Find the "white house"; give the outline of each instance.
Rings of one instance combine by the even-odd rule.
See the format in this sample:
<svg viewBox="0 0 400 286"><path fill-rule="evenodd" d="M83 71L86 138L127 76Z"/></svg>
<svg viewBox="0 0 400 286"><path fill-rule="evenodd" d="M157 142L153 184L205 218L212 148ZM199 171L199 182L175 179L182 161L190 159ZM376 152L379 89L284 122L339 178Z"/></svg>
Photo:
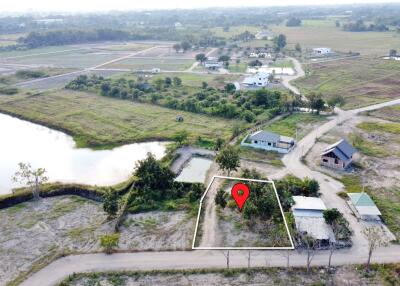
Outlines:
<svg viewBox="0 0 400 286"><path fill-rule="evenodd" d="M267 150L268 151L275 151L279 153L287 153L294 147L295 143L294 139L289 137L284 136L274 133L267 131L260 130L252 134L247 136L242 140L241 145L254 148Z"/></svg>
<svg viewBox="0 0 400 286"><path fill-rule="evenodd" d="M294 204L292 207L292 210L295 221L296 227L298 231L306 234L311 236L315 239L324 242L328 242L331 240L335 240L334 234L331 228L325 221L323 217L323 211L327 209L323 201L319 198L313 197L297 196L293 196Z"/></svg>
<svg viewBox="0 0 400 286"><path fill-rule="evenodd" d="M332 52L331 48L324 47L320 47L318 48L313 48L313 54L320 55L324 55L332 53Z"/></svg>
<svg viewBox="0 0 400 286"><path fill-rule="evenodd" d="M256 33L255 38L259 40L272 40L274 38L274 34L272 32L268 31L265 31L266 30L262 31L258 31L260 32Z"/></svg>
<svg viewBox="0 0 400 286"><path fill-rule="evenodd" d="M218 61L218 59L214 57L208 57L206 61L204 61L203 65L205 68L212 69L217 69L222 68L223 64L222 62Z"/></svg>
<svg viewBox="0 0 400 286"><path fill-rule="evenodd" d="M161 71L161 69L159 68L152 68L151 71L151 73L156 74L156 73L160 73Z"/></svg>
<svg viewBox="0 0 400 286"><path fill-rule="evenodd" d="M247 77L243 80L242 84L247 87L266 87L268 84L270 74L265 72L259 72L254 75Z"/></svg>

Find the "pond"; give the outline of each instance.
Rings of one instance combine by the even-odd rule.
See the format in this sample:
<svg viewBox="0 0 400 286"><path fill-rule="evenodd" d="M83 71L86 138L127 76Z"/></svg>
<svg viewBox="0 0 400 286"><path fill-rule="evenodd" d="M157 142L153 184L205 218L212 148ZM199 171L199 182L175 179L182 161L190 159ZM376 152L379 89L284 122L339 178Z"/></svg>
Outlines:
<svg viewBox="0 0 400 286"><path fill-rule="evenodd" d="M65 183L69 182L96 185L112 185L128 179L137 161L145 158L149 151L157 158L162 158L166 150L166 143L156 142L129 144L109 150L92 150L88 148L77 148L72 137L61 132L33 123L15 118L8 115L0 114L0 195L10 193L12 188L17 186L12 180L12 176L17 170L19 162L30 163L34 168L43 167L47 170L47 175L52 182L58 181Z"/></svg>
<svg viewBox="0 0 400 286"><path fill-rule="evenodd" d="M207 172L210 168L213 161L211 159L200 157L192 157L182 171L176 179L176 181L183 182L200 183L204 183L205 181Z"/></svg>

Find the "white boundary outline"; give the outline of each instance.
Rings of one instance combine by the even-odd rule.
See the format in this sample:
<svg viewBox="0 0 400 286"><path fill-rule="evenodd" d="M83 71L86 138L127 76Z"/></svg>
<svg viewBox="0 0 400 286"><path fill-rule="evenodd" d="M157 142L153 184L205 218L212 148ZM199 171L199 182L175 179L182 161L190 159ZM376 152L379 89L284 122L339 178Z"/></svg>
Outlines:
<svg viewBox="0 0 400 286"><path fill-rule="evenodd" d="M267 180L249 179L233 177L221 176L214 175L212 179L207 188L200 201L200 205L197 218L195 230L192 245L192 250L293 250L294 246L292 238L287 224L281 204L274 182L271 180ZM216 178L225 179L229 179L243 181L270 183L272 184L279 206L283 219L287 233L288 234L291 246L289 247L195 247L196 238L197 234L202 206L203 201L209 190L212 184Z"/></svg>

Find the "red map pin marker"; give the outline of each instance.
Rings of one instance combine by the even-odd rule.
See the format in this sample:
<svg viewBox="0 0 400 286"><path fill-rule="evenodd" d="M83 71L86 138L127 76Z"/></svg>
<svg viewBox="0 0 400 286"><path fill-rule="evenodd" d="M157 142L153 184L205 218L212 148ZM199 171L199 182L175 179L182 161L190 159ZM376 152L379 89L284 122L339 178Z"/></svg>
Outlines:
<svg viewBox="0 0 400 286"><path fill-rule="evenodd" d="M231 194L237 205L240 211L241 211L245 203L249 196L250 191L248 186L242 183L238 183L234 185L231 191Z"/></svg>

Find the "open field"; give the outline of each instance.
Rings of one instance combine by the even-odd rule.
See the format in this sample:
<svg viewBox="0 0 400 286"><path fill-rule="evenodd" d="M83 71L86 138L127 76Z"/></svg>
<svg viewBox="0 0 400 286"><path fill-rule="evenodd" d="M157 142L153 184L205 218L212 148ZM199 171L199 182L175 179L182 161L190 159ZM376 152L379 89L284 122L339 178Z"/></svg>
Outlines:
<svg viewBox="0 0 400 286"><path fill-rule="evenodd" d="M393 107L388 107L380 109L370 112L367 113L367 115L371 115L371 116L391 121L398 122L400 123L400 106L391 106Z"/></svg>
<svg viewBox="0 0 400 286"><path fill-rule="evenodd" d="M400 49L400 35L393 32L347 32L335 27L335 19L329 19L327 20L307 20L303 22L302 26L298 27L287 27L283 24L279 25L271 25L270 27L273 32L277 34L282 33L286 35L289 47L293 48L296 43L300 43L303 48L324 47L330 47L335 50L343 52L353 51L366 55L387 55L390 49Z"/></svg>
<svg viewBox="0 0 400 286"><path fill-rule="evenodd" d="M307 134L316 126L322 123L327 120L326 116L319 115L308 113L295 113L280 120L273 123L265 128L265 130L277 133L281 135L287 136L295 138L296 136L296 128L297 130L297 140L299 140Z"/></svg>
<svg viewBox="0 0 400 286"><path fill-rule="evenodd" d="M169 140L178 130L187 130L193 140L199 136L214 140L219 136L225 139L230 138L232 126L239 121L228 120L165 108L157 106L104 97L91 93L57 90L34 96L23 95L9 96L0 96L0 110L9 113L58 129L63 130L72 135L77 142L79 146L106 147L141 141L156 140ZM179 114L185 117L183 122L176 122L175 117Z"/></svg>
<svg viewBox="0 0 400 286"><path fill-rule="evenodd" d="M130 70L149 70L153 68L159 68L162 70L182 71L190 67L195 61L190 59L181 59L177 58L173 59L161 58L131 58L123 60L105 66L102 68L132 69Z"/></svg>
<svg viewBox="0 0 400 286"><path fill-rule="evenodd" d="M396 61L384 60L372 57L355 58L307 65L308 74L303 78L296 80L295 84L300 88L303 93L307 93L313 91L321 92L325 98L335 95L342 95L345 99L344 109L349 109L373 104L393 99L399 96L398 87L400 83L399 74L400 76L400 62Z"/></svg>
<svg viewBox="0 0 400 286"><path fill-rule="evenodd" d="M215 36L220 37L222 37L226 39L230 39L232 37L240 34L246 31L250 31L249 32L254 34L261 30L261 28L256 26L231 26L233 27L229 27L229 30L225 32L223 29L223 27L217 27L210 29L211 32L215 34Z"/></svg>
<svg viewBox="0 0 400 286"><path fill-rule="evenodd" d="M157 285L164 286L173 284L177 286L196 285L208 285L212 286L221 285L232 285L236 286L249 285L343 285L351 286L360 285L395 285L400 282L398 274L399 265L395 264L387 265L373 265L371 273L367 276L361 265L357 265L338 267L334 268L331 273L323 268L312 268L312 272L309 275L304 268L293 268L289 270L282 268L250 269L228 269L175 271L152 271L144 272L136 271L83 274L76 274L64 280L62 286L106 285ZM247 254L243 252L243 260Z"/></svg>
<svg viewBox="0 0 400 286"><path fill-rule="evenodd" d="M75 196L60 196L62 197L46 198L36 202L26 202L7 209L0 210L0 226L2 233L0 240L0 285L17 277L32 269L45 265L62 253L102 251L99 241L100 236L113 231L113 223L107 220L107 216L102 209L102 204ZM190 247L194 228L194 217L185 211L155 211L139 214L129 214L120 230L119 250L139 250L154 249L158 250L175 249L186 249Z"/></svg>
<svg viewBox="0 0 400 286"><path fill-rule="evenodd" d="M74 69L60 68L23 68L19 70L23 70L28 71L41 72L43 75L37 78L44 78L52 76L70 72L74 71ZM0 84L13 84L36 79L28 76L23 76L22 74L14 73L15 74L11 74L4 76L0 76Z"/></svg>
<svg viewBox="0 0 400 286"><path fill-rule="evenodd" d="M136 43L126 42L128 43L106 44L103 46L98 46L95 48L96 50L105 51L126 51L133 52L142 50L147 49L155 45L150 44L140 43Z"/></svg>

